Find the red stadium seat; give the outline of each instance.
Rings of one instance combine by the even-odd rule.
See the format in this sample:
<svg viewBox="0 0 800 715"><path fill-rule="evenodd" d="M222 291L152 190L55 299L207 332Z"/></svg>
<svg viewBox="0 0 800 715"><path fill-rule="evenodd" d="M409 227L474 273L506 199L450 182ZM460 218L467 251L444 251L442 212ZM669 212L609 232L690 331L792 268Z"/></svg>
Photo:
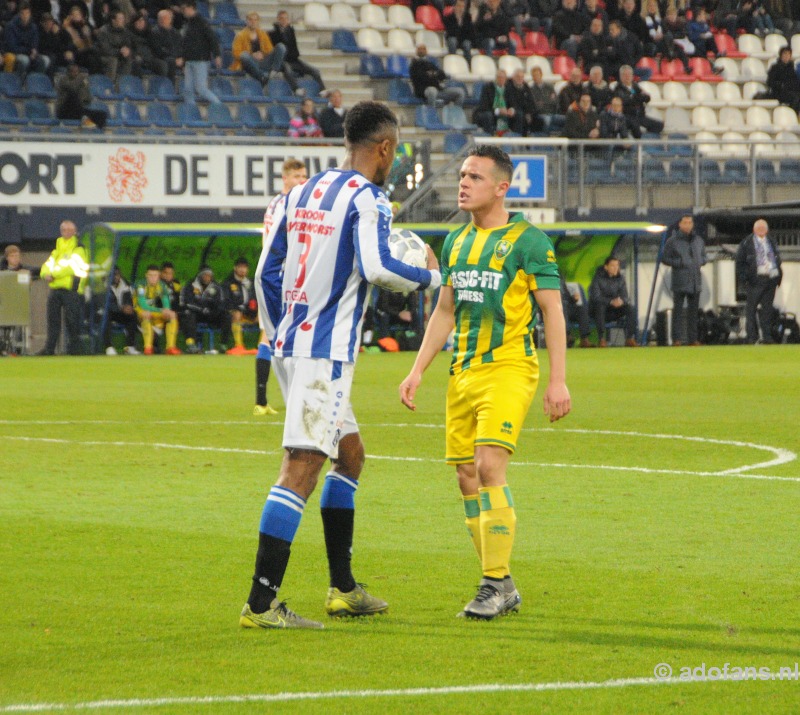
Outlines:
<svg viewBox="0 0 800 715"><path fill-rule="evenodd" d="M535 54L533 49L526 46L522 38L514 31L510 31L509 34L510 39L516 44L516 55L519 57L526 57Z"/></svg>
<svg viewBox="0 0 800 715"><path fill-rule="evenodd" d="M746 53L739 51L735 39L726 33L718 33L714 37L720 55L735 59L742 59L747 57Z"/></svg>
<svg viewBox="0 0 800 715"><path fill-rule="evenodd" d="M562 76L564 80L568 80L571 70L576 66L574 61L571 57L564 55L553 58L552 63L553 73Z"/></svg>
<svg viewBox="0 0 800 715"><path fill-rule="evenodd" d="M415 15L416 22L423 24L426 29L436 32L444 32L444 26L438 10L434 6L428 5L422 5L417 8Z"/></svg>
<svg viewBox="0 0 800 715"><path fill-rule="evenodd" d="M665 82L670 78L661 72L658 60L652 57L643 57L636 63L636 68L647 69L651 69L652 74L648 81L659 82Z"/></svg>
<svg viewBox="0 0 800 715"><path fill-rule="evenodd" d="M698 57L693 57L689 59L689 64L692 69L692 77L695 79L707 82L719 82L723 81L723 77L714 73L710 63L706 58Z"/></svg>
<svg viewBox="0 0 800 715"><path fill-rule="evenodd" d="M566 54L564 51L553 49L546 35L541 32L528 31L525 36L525 44L526 48L532 49L534 54L542 56L553 56Z"/></svg>
<svg viewBox="0 0 800 715"><path fill-rule="evenodd" d="M683 64L678 58L671 60L662 60L660 66L661 72L668 80L672 80L680 82L692 82L695 78L693 74L687 74L684 70Z"/></svg>

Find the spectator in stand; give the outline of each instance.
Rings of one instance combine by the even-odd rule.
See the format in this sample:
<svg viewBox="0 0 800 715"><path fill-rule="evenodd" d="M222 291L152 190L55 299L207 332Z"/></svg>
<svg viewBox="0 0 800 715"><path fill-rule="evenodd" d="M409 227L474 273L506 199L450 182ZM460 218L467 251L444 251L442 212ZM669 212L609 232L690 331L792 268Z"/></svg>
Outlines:
<svg viewBox="0 0 800 715"><path fill-rule="evenodd" d="M577 0L562 0L562 7L553 15L552 28L552 35L555 40L557 48L566 51L571 58L577 59L579 46L584 32L589 24L589 19L585 14L577 10Z"/></svg>
<svg viewBox="0 0 800 715"><path fill-rule="evenodd" d="M409 74L415 96L420 99L424 100L432 107L441 106L452 103L462 107L465 97L464 91L461 87L445 85L448 77L437 64L428 58L426 45L422 43L417 44L416 57L411 60L409 68Z"/></svg>
<svg viewBox="0 0 800 715"><path fill-rule="evenodd" d="M0 271L25 271L29 273L33 279L37 279L40 275L40 268L22 264L22 256L21 249L16 244L10 244L5 246L3 253L3 257L0 261Z"/></svg>
<svg viewBox="0 0 800 715"><path fill-rule="evenodd" d="M563 115L558 114L558 99L554 88L551 84L544 82L542 69L538 66L533 66L531 70L531 75L532 81L530 87L536 109L538 114L543 121L545 130L549 131L552 126L563 126Z"/></svg>
<svg viewBox="0 0 800 715"><path fill-rule="evenodd" d="M567 113L563 136L569 139L596 139L600 137L599 120L598 114L592 106L591 94L584 92L577 101L572 104Z"/></svg>
<svg viewBox="0 0 800 715"><path fill-rule="evenodd" d="M59 77L56 83L56 91L55 114L58 119L67 120L83 120L84 126L91 128L97 127L103 129L107 121L107 111L100 109L92 109L91 105L93 100L89 86L88 78L82 74L77 64L73 63L67 66L67 71Z"/></svg>
<svg viewBox="0 0 800 715"><path fill-rule="evenodd" d="M700 297L702 290L702 279L701 268L707 261L704 240L694 232L693 216L686 214L680 219L677 229L665 243L661 262L672 268L671 283L673 298L672 331L674 346L681 346L685 339L689 344L695 346L700 344L698 338L698 318ZM685 326L684 332L684 303L686 303Z"/></svg>
<svg viewBox="0 0 800 715"><path fill-rule="evenodd" d="M39 41L39 54L49 59L48 73L52 76L56 70L63 68L75 60L74 55L71 50L71 41L69 36L54 19L48 11L41 15Z"/></svg>
<svg viewBox="0 0 800 715"><path fill-rule="evenodd" d="M674 51L675 55L680 58L694 55L695 49L694 45L688 38L686 32L686 21L684 17L679 16L677 9L673 4L670 4L666 11L662 26L665 37L668 42L670 37L672 42L676 47Z"/></svg>
<svg viewBox="0 0 800 715"><path fill-rule="evenodd" d="M509 34L513 26L513 21L502 5L501 0L485 0L479 5L475 25L475 31L478 47L488 55L492 55L495 50L504 50L512 55L516 55L516 47Z"/></svg>
<svg viewBox="0 0 800 715"><path fill-rule="evenodd" d="M203 265L194 280L183 287L181 294L181 327L186 339L186 354L199 354L201 349L197 342L197 331L198 323L205 323L209 328L221 330L221 351L226 352L232 341L231 316L226 307L224 291L214 279L212 268Z"/></svg>
<svg viewBox="0 0 800 715"><path fill-rule="evenodd" d="M590 23L593 18L598 18L602 21L604 31L607 31L609 20L608 14L599 4L598 0L584 0L580 11L586 16L586 24Z"/></svg>
<svg viewBox="0 0 800 715"><path fill-rule="evenodd" d="M544 127L544 122L538 115L533 94L525 82L524 70L520 68L513 72L511 82L506 82L505 97L507 106L514 109L514 114L509 123L511 130L524 137L534 132L540 132Z"/></svg>
<svg viewBox="0 0 800 715"><path fill-rule="evenodd" d="M287 135L293 138L310 138L323 136L315 110L314 100L307 98L303 100L299 110L291 120Z"/></svg>
<svg viewBox="0 0 800 715"><path fill-rule="evenodd" d="M559 113L566 115L571 106L579 99L584 90L583 83L583 74L581 69L576 66L570 72L568 81L559 92L558 99Z"/></svg>
<svg viewBox="0 0 800 715"><path fill-rule="evenodd" d="M91 30L81 9L78 5L74 5L70 10L66 19L62 22L62 26L69 38L71 52L76 63L90 74L99 74L103 71L101 58L94 44Z"/></svg>
<svg viewBox="0 0 800 715"><path fill-rule="evenodd" d="M710 53L714 59L718 54L718 49L712 32L708 22L708 14L704 7L699 7L696 12L693 19L687 23L686 29L687 37L693 45L695 49L694 56L706 58Z"/></svg>
<svg viewBox="0 0 800 715"><path fill-rule="evenodd" d="M514 109L507 106L505 95L505 90L507 82L507 74L502 70L497 70L495 82L487 82L482 87L478 103L473 113L473 122L488 134L501 136L510 129L510 122L515 114Z"/></svg>
<svg viewBox="0 0 800 715"><path fill-rule="evenodd" d="M340 138L344 137L344 122L346 114L346 110L342 105L342 94L340 90L335 89L330 92L328 99L328 105L320 114L319 119L320 127L325 137L336 137Z"/></svg>
<svg viewBox="0 0 800 715"><path fill-rule="evenodd" d="M151 44L155 58L163 62L166 69L166 76L174 80L178 68L182 50L182 39L180 34L173 26L175 15L171 9L166 8L158 11L157 18L157 25L151 33Z"/></svg>
<svg viewBox="0 0 800 715"><path fill-rule="evenodd" d="M640 11L637 10L637 4L636 0L623 0L622 7L622 13L618 18L623 27L632 35L636 37L642 45L644 54L652 56L648 51L648 45L650 41L648 29Z"/></svg>
<svg viewBox="0 0 800 715"><path fill-rule="evenodd" d="M121 326L125 333L125 354L136 355L141 354L135 347L136 336L138 332L138 322L133 302L133 295L130 285L123 279L119 268L115 268L113 274L108 295L104 292L98 293L92 296L92 304L96 312L97 325L101 324L105 312L105 325L103 335L105 354L113 357L118 354L111 341L111 330L113 322Z"/></svg>
<svg viewBox="0 0 800 715"><path fill-rule="evenodd" d="M607 341L605 337L605 326L608 321L624 319L625 325L626 346L631 347L636 347L635 339L637 318L635 307L630 303L625 279L620 270L620 260L611 254L606 260L603 266L598 267L590 286L590 311L594 317L598 332L598 347L607 347Z"/></svg>
<svg viewBox="0 0 800 715"><path fill-rule="evenodd" d="M161 76L168 76L169 67L167 62L156 56L155 51L155 41L151 27L144 10L136 14L130 23L129 29L133 38L133 46L134 62L141 68Z"/></svg>
<svg viewBox="0 0 800 715"><path fill-rule="evenodd" d="M126 14L119 9L111 13L110 22L99 29L97 33L97 48L100 54L105 74L114 82L119 75L133 74L141 76L141 66L134 53L134 47L135 41L132 33L126 26Z"/></svg>
<svg viewBox="0 0 800 715"><path fill-rule="evenodd" d="M769 69L767 73L767 86L769 97L776 100L780 103L792 107L796 112L800 110L800 79L797 75L793 61L791 47L782 47L779 53L778 59Z"/></svg>
<svg viewBox="0 0 800 715"><path fill-rule="evenodd" d="M235 355L256 354L256 349L249 350L244 346L243 329L246 325L258 327L258 308L255 287L249 276L249 264L246 258L240 257L235 262L233 272L225 279L226 304L231 316L231 329L234 345L226 353Z"/></svg>
<svg viewBox="0 0 800 715"><path fill-rule="evenodd" d="M634 138L641 138L641 130L642 126L648 132L659 134L663 131L664 123L660 120L645 115L646 106L651 97L639 87L638 83L634 81L633 69L629 66L625 65L620 68L619 79L614 90L614 95L622 98L624 112L629 122L631 133Z"/></svg>
<svg viewBox="0 0 800 715"><path fill-rule="evenodd" d="M610 45L608 37L604 30L603 24L600 18L596 17L591 19L589 27L583 35L578 48L578 60L584 72L597 64L607 69L609 60L608 54Z"/></svg>
<svg viewBox="0 0 800 715"><path fill-rule="evenodd" d="M23 2L19 6L19 10L12 20L5 25L2 36L2 43L4 54L4 68L6 72L14 72L23 77L29 72L46 72L50 63L50 58L39 53L39 32L37 26L33 21L31 8L28 3Z"/></svg>
<svg viewBox="0 0 800 715"><path fill-rule="evenodd" d="M645 7L647 12L644 18L649 34L649 48L646 48L646 54L653 56L659 54L665 59L671 60L676 58L680 59L684 67L684 72L688 75L691 71L686 54L681 45L675 42L673 35L665 26L660 13L657 0L647 0Z"/></svg>
<svg viewBox="0 0 800 715"><path fill-rule="evenodd" d="M315 67L301 60L296 36L287 11L281 9L277 16L277 20L269 34L274 46L283 45L286 49L285 57L281 68L285 78L294 92L303 97L303 89L298 87L297 80L304 76L309 76L320 86L319 97L327 98L328 93L320 73Z"/></svg>
<svg viewBox="0 0 800 715"><path fill-rule="evenodd" d="M232 45L232 51L233 61L229 68L233 71L243 70L248 74L256 78L265 87L268 83L272 72L281 71L288 50L283 43L274 44L269 33L260 28L260 17L257 12L250 12L245 17L246 27L239 31L234 38ZM292 88L294 92L297 88L296 84Z"/></svg>
<svg viewBox="0 0 800 715"><path fill-rule="evenodd" d="M608 107L600 113L600 138L605 139L628 139L630 136L630 128L628 120L623 111L622 99L618 96L613 96ZM623 152L631 145L627 144L615 145L608 148L608 155L609 162L613 159L615 154Z"/></svg>
<svg viewBox="0 0 800 715"><path fill-rule="evenodd" d="M512 28L520 38L524 37L526 30L539 30L539 23L537 18L531 16L529 0L506 0L504 4L504 9L511 19Z"/></svg>
<svg viewBox="0 0 800 715"><path fill-rule="evenodd" d="M745 29L746 22L738 0L718 0L713 15L713 21L715 26L720 29L724 29L731 37L736 37L739 28Z"/></svg>
<svg viewBox="0 0 800 715"><path fill-rule="evenodd" d="M560 283L561 297L567 332L567 343L568 347L572 347L574 340L569 334L569 324L573 322L578 322L580 340L579 344L581 348L587 348L592 347L589 340L589 336L591 332L591 326L589 312L587 303L583 299L581 293L577 290L573 292L567 284L562 274L560 274Z"/></svg>
<svg viewBox="0 0 800 715"><path fill-rule="evenodd" d="M740 4L740 9L744 26L747 31L762 37L769 33L775 33L775 25L762 0L742 0Z"/></svg>
<svg viewBox="0 0 800 715"><path fill-rule="evenodd" d="M626 30L619 20L612 20L609 24L609 44L607 73L608 77L619 77L620 69L624 64L634 68L643 55L642 45L638 38ZM649 77L651 73L646 75Z"/></svg>
<svg viewBox="0 0 800 715"><path fill-rule="evenodd" d="M176 310L180 311L180 295L182 288L181 284L177 281L175 275L174 264L168 260L162 263L160 270L160 276L162 283L166 286L170 303Z"/></svg>
<svg viewBox="0 0 800 715"><path fill-rule="evenodd" d="M613 93L608 83L603 79L603 68L597 65L592 67L589 72L589 79L584 86L584 91L588 92L592 99L592 104L598 113L602 112L609 104Z"/></svg>
<svg viewBox="0 0 800 715"><path fill-rule="evenodd" d="M216 66L221 69L222 63L218 38L206 20L197 13L196 0L182 0L181 8L185 21L182 28L182 48L179 66L183 65L184 77L183 98L186 103L191 104L196 103L195 95L199 95L212 103L220 103L218 97L210 90L208 82L210 57Z"/></svg>
<svg viewBox="0 0 800 715"><path fill-rule="evenodd" d="M456 54L458 50L461 50L465 59L470 62L473 48L475 44L475 30L472 18L466 0L456 0L451 12L444 14L443 21L445 29L445 39L449 54Z"/></svg>
<svg viewBox="0 0 800 715"><path fill-rule="evenodd" d="M538 31L542 32L549 38L552 33L552 19L561 6L561 0L529 0L531 11L531 21L533 30L534 20L538 20L539 24Z"/></svg>

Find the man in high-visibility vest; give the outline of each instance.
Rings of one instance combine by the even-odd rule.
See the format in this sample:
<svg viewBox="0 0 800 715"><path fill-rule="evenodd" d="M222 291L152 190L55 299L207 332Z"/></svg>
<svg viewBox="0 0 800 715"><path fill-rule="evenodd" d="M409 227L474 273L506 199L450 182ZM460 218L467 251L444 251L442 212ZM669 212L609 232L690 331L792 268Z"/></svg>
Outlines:
<svg viewBox="0 0 800 715"><path fill-rule="evenodd" d="M47 282L50 288L47 304L47 335L45 347L37 354L42 355L53 355L60 335L62 310L63 309L67 341L67 353L71 355L81 354L80 333L84 308L84 299L83 292L89 269L85 250L79 243L76 223L65 219L60 226L61 234L56 243L56 247L41 269L41 279Z"/></svg>

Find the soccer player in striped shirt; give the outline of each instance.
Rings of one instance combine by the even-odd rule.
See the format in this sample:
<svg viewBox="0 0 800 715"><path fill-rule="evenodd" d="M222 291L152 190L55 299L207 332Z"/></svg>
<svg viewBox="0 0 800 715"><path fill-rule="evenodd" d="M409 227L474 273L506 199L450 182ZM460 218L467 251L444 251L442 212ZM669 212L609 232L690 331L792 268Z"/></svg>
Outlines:
<svg viewBox="0 0 800 715"><path fill-rule="evenodd" d="M482 565L483 576L476 596L459 615L487 620L519 608L521 599L509 571L516 521L513 501L506 477L507 465L538 384L539 368L532 335L537 304L542 311L550 366L549 382L544 395L544 410L552 423L570 412L570 397L565 380L566 333L560 294L560 280L553 247L548 237L518 214L509 214L503 203L512 178L513 167L508 155L497 147L480 144L469 153L461 167L458 200L459 208L471 213L472 221L450 233L445 240L441 258L443 284L412 371L400 385L400 400L411 410L424 371L441 349L455 326L454 344L446 402L446 463L455 466L465 508L467 526Z"/></svg>
<svg viewBox="0 0 800 715"><path fill-rule="evenodd" d="M253 412L255 416L276 415L277 411L267 403L267 386L271 365L271 348L266 337L264 318L260 309L258 315L260 330L259 343L256 356L256 402ZM282 171L282 190L270 200L264 215L263 223L262 248L265 243L273 222L276 207L286 196L292 188L307 181L307 171L304 163L296 159L288 158L283 162ZM255 289L257 297L262 290L261 282L258 278L263 268L264 255L259 261L256 271ZM263 294L260 302L263 303Z"/></svg>
<svg viewBox="0 0 800 715"><path fill-rule="evenodd" d="M269 492L260 522L258 551L250 595L240 617L240 626L254 628L322 628L321 623L298 616L277 598L303 511L327 458L331 460L320 501L330 576L330 586L324 608L330 616L365 616L387 611L388 603L369 594L356 582L351 569L355 495L364 460L364 449L350 402L350 392L370 283L398 292L441 285L441 276L434 253L429 249L427 270L405 265L391 256L388 241L391 229L392 206L381 189L394 160L398 138L397 118L383 103L361 101L348 112L345 121L346 158L341 168L324 171L291 191L278 205L262 254L260 276L267 336L271 340L274 370L286 403L283 445L285 450L278 480Z"/></svg>

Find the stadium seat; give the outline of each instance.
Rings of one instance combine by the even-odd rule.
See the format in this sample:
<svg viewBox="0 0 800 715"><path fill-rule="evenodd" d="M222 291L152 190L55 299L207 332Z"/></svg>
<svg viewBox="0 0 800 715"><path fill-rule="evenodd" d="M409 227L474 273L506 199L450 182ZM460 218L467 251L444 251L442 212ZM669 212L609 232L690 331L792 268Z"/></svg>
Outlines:
<svg viewBox="0 0 800 715"><path fill-rule="evenodd" d="M464 131L473 131L478 128L468 120L463 107L453 104L447 104L442 109L442 117L441 121L449 128Z"/></svg>
<svg viewBox="0 0 800 715"><path fill-rule="evenodd" d="M177 106L177 119L183 127L190 128L209 128L211 125L203 119L197 104L191 103L182 103Z"/></svg>
<svg viewBox="0 0 800 715"><path fill-rule="evenodd" d="M414 105L423 104L422 100L414 96L412 88L408 82L401 78L393 78L389 81L388 90L388 100L401 105Z"/></svg>
<svg viewBox="0 0 800 715"><path fill-rule="evenodd" d="M722 147L724 154L724 158L735 157L745 157L749 156L749 149L744 136L741 132L735 131L727 131L722 134L721 138L725 143Z"/></svg>
<svg viewBox="0 0 800 715"><path fill-rule="evenodd" d="M4 98L0 98L0 123L6 125L16 125L20 126L28 124L28 119L19 116L16 106L10 99Z"/></svg>
<svg viewBox="0 0 800 715"><path fill-rule="evenodd" d="M670 162L669 173L670 181L677 184L686 184L693 183L694 179L692 163L687 159L675 159Z"/></svg>
<svg viewBox="0 0 800 715"><path fill-rule="evenodd" d="M316 101L320 101L319 93L321 90L320 84L314 79L310 77L303 77L298 80L298 88L304 91L304 98L309 98Z"/></svg>
<svg viewBox="0 0 800 715"><path fill-rule="evenodd" d="M24 113L26 118L33 124L41 126L50 126L58 124L58 120L51 115L49 107L42 99L35 98L26 100L24 104Z"/></svg>
<svg viewBox="0 0 800 715"><path fill-rule="evenodd" d="M223 129L230 128L236 128L240 124L234 120L227 105L222 103L213 103L208 106L208 112L207 121L215 127Z"/></svg>
<svg viewBox="0 0 800 715"><path fill-rule="evenodd" d="M544 82L551 83L561 79L560 75L554 74L550 62L546 57L534 55L526 58L525 65L526 79L529 79L531 75L531 71L534 66L538 66L542 70L543 80Z"/></svg>
<svg viewBox="0 0 800 715"><path fill-rule="evenodd" d="M764 49L769 58L777 58L778 55L781 49L789 46L789 42L784 35L777 33L770 33L764 37Z"/></svg>
<svg viewBox="0 0 800 715"><path fill-rule="evenodd" d="M681 82L692 82L696 79L694 74L687 74L684 69L683 64L678 58L671 60L662 60L660 64L660 71L663 76L671 80Z"/></svg>
<svg viewBox="0 0 800 715"><path fill-rule="evenodd" d="M666 132L681 132L686 133L694 131L691 119L687 109L675 106L670 106L665 111L664 120Z"/></svg>
<svg viewBox="0 0 800 715"><path fill-rule="evenodd" d="M703 57L693 57L689 59L689 65L693 72L688 77L690 82L692 78L706 82L716 83L724 80L720 75L714 73L712 66L708 59Z"/></svg>
<svg viewBox="0 0 800 715"><path fill-rule="evenodd" d="M665 75L661 70L659 62L656 58L644 56L636 64L636 68L643 69L648 69L652 72L649 81L654 82L664 82L672 79L672 77Z"/></svg>
<svg viewBox="0 0 800 715"><path fill-rule="evenodd" d="M768 59L772 56L764 51L764 47L762 43L761 38L755 35L746 33L738 36L736 40L737 48L748 57L760 59Z"/></svg>
<svg viewBox="0 0 800 715"><path fill-rule="evenodd" d="M230 80L226 78L217 76L210 79L210 88L221 102L235 102L242 101L242 99L238 94L234 92L232 84Z"/></svg>
<svg viewBox="0 0 800 715"><path fill-rule="evenodd" d="M764 131L753 131L748 136L748 142L753 145L754 154L758 157L777 157L776 145L772 144L772 137Z"/></svg>
<svg viewBox="0 0 800 715"><path fill-rule="evenodd" d="M135 103L128 101L121 101L116 105L115 116L117 122L123 126L131 128L143 128L149 126L150 122L143 120L139 111L138 107Z"/></svg>
<svg viewBox="0 0 800 715"><path fill-rule="evenodd" d="M391 54L391 50L388 50L384 42L383 37L380 32L371 28L363 28L358 31L357 38L357 45L361 50L375 55L384 56Z"/></svg>
<svg viewBox="0 0 800 715"><path fill-rule="evenodd" d="M729 159L725 161L723 168L723 176L726 183L739 184L745 184L749 182L749 171L748 164L741 159Z"/></svg>
<svg viewBox="0 0 800 715"><path fill-rule="evenodd" d="M661 85L661 89L663 100L671 105L688 109L694 107L697 103L693 100L689 99L687 88L684 83L673 81L668 81Z"/></svg>
<svg viewBox="0 0 800 715"><path fill-rule="evenodd" d="M159 102L151 102L147 104L147 119L150 124L157 127L170 128L177 128L181 126L180 122L175 121L169 106Z"/></svg>
<svg viewBox="0 0 800 715"><path fill-rule="evenodd" d="M121 99L122 95L116 92L114 85L110 78L104 74L91 74L88 79L90 92L94 98L101 100L110 100Z"/></svg>
<svg viewBox="0 0 800 715"><path fill-rule="evenodd" d="M766 82L766 70L763 63L760 59L753 57L748 57L741 61L740 70L740 77L746 81L753 81Z"/></svg>
<svg viewBox="0 0 800 715"><path fill-rule="evenodd" d="M715 66L722 70L722 76L724 80L734 82L738 80L740 75L738 63L735 60L728 56L729 57L718 57L715 62Z"/></svg>
<svg viewBox="0 0 800 715"><path fill-rule="evenodd" d="M166 77L156 75L152 75L149 79L149 93L159 99L165 101L178 101L180 97L175 90L173 81Z"/></svg>
<svg viewBox="0 0 800 715"><path fill-rule="evenodd" d="M22 83L20 76L12 72L0 72L0 96L10 98L20 98L29 95L23 90Z"/></svg>
<svg viewBox="0 0 800 715"><path fill-rule="evenodd" d="M444 56L442 63L442 69L448 76L461 81L470 81L474 78L471 73L469 65L464 57L458 54L449 54Z"/></svg>
<svg viewBox="0 0 800 715"><path fill-rule="evenodd" d="M245 26L245 22L239 16L236 6L233 2L220 2L214 4L213 21L216 23L236 27L241 27Z"/></svg>
<svg viewBox="0 0 800 715"><path fill-rule="evenodd" d="M442 34L427 29L423 29L416 32L414 40L416 45L425 44L429 56L439 58L447 54L447 49L444 43Z"/></svg>
<svg viewBox="0 0 800 715"><path fill-rule="evenodd" d="M25 89L29 96L45 99L53 99L57 96L50 77L42 73L32 72L27 75L25 82Z"/></svg>
<svg viewBox="0 0 800 715"><path fill-rule="evenodd" d="M772 132L776 129L772 123L772 117L768 109L761 106L754 105L747 108L745 116L745 121L748 129L753 130L759 130L765 132Z"/></svg>
<svg viewBox="0 0 800 715"><path fill-rule="evenodd" d="M365 51L365 49L359 46L353 33L347 30L335 30L332 35L332 49L348 53L359 53Z"/></svg>
<svg viewBox="0 0 800 715"><path fill-rule="evenodd" d="M497 58L497 68L506 72L507 76L510 78L514 71L519 70L524 70L522 61L519 57L512 55L503 55Z"/></svg>
<svg viewBox="0 0 800 715"><path fill-rule="evenodd" d="M369 3L361 6L360 11L360 22L362 27L369 27L381 31L387 31L393 27L387 20L385 9L378 5Z"/></svg>
<svg viewBox="0 0 800 715"><path fill-rule="evenodd" d="M284 106L280 104L270 104L267 109L267 115L266 119L269 126L275 129L286 130L289 126L291 118L288 109Z"/></svg>
<svg viewBox="0 0 800 715"><path fill-rule="evenodd" d="M664 184L668 182L668 176L664 164L661 160L651 159L646 159L643 164L643 179L646 183L655 184Z"/></svg>
<svg viewBox="0 0 800 715"><path fill-rule="evenodd" d="M497 69L494 59L486 55L474 54L471 59L471 75L473 80L490 81L494 81L496 75Z"/></svg>
<svg viewBox="0 0 800 715"><path fill-rule="evenodd" d="M231 27L223 26L218 26L214 28L215 35L216 34L221 48L231 48L236 34Z"/></svg>
<svg viewBox="0 0 800 715"><path fill-rule="evenodd" d="M452 156L456 154L466 145L469 140L468 136L462 132L450 132L445 135L444 140L443 149L445 153Z"/></svg>
<svg viewBox="0 0 800 715"><path fill-rule="evenodd" d="M688 87L688 91L689 99L697 104L701 104L705 106L719 106L722 104L717 100L714 88L710 83L703 81L694 81Z"/></svg>
<svg viewBox="0 0 800 715"><path fill-rule="evenodd" d="M245 77L239 80L238 89L239 96L243 101L252 102L268 102L269 100L264 94L263 87L259 81L250 77Z"/></svg>
<svg viewBox="0 0 800 715"><path fill-rule="evenodd" d="M318 2L310 2L306 4L304 11L304 23L306 28L311 30L315 29L326 30L330 30L332 26L330 14L328 7Z"/></svg>
<svg viewBox="0 0 800 715"><path fill-rule="evenodd" d="M445 29L441 16L437 8L431 5L423 5L416 8L415 21L421 24L427 29L436 32L443 33Z"/></svg>
<svg viewBox="0 0 800 715"><path fill-rule="evenodd" d="M387 12L387 19L392 27L408 31L416 31L425 27L415 20L410 8L401 4L389 5ZM391 44L391 37L388 43Z"/></svg>
<svg viewBox="0 0 800 715"><path fill-rule="evenodd" d="M576 66L574 61L571 57L564 55L566 56L557 56L553 58L552 65L553 73L561 76L564 80L568 80L570 72Z"/></svg>
<svg viewBox="0 0 800 715"><path fill-rule="evenodd" d="M739 85L733 82L727 81L722 81L716 87L716 98L720 103L732 106L747 107L750 103L743 100Z"/></svg>
<svg viewBox="0 0 800 715"><path fill-rule="evenodd" d="M800 131L800 127L798 124L798 118L796 112L788 106L780 105L773 110L773 124L781 131L787 130L793 132Z"/></svg>
<svg viewBox="0 0 800 715"><path fill-rule="evenodd" d="M144 86L140 77L129 75L122 75L118 78L119 94L125 99L139 101L148 101L154 98L145 91Z"/></svg>
<svg viewBox="0 0 800 715"><path fill-rule="evenodd" d="M513 30L509 32L510 39L514 42L516 49L516 57L526 58L534 54L534 51L526 46L523 38L514 31Z"/></svg>
<svg viewBox="0 0 800 715"><path fill-rule="evenodd" d="M525 46L533 50L536 55L546 57L561 55L566 54L562 51L558 50L552 48L549 40L543 32L529 31L525 35L524 40Z"/></svg>
<svg viewBox="0 0 800 715"><path fill-rule="evenodd" d="M720 55L726 58L737 59L744 59L747 55L739 50L733 37L724 33L715 34L715 40ZM719 64L719 58L716 63Z"/></svg>
<svg viewBox="0 0 800 715"><path fill-rule="evenodd" d="M720 124L727 126L730 130L737 131L744 129L746 121L742 110L736 107L727 106L723 106L719 111L718 115Z"/></svg>
<svg viewBox="0 0 800 715"><path fill-rule="evenodd" d="M197 14L204 18L206 20L210 22L211 18L208 1L204 0L198 0L197 5Z"/></svg>
<svg viewBox="0 0 800 715"><path fill-rule="evenodd" d="M749 106L754 100L755 95L759 93L766 93L767 89L765 83L754 81L747 81L741 87L741 95L743 99L747 101L747 106ZM774 102L777 100L764 100L762 99L757 101L763 104L767 102Z"/></svg>
<svg viewBox="0 0 800 715"><path fill-rule="evenodd" d="M262 116L257 106L247 103L245 103L239 106L237 116L238 121L243 127L254 129L266 129L267 125Z"/></svg>
<svg viewBox="0 0 800 715"><path fill-rule="evenodd" d="M354 8L345 3L336 3L330 7L330 27L354 31L359 29L363 26L356 15Z"/></svg>
<svg viewBox="0 0 800 715"><path fill-rule="evenodd" d="M417 50L410 32L405 29L393 29L388 32L387 45L389 52L396 54L403 54L409 56L413 56ZM405 7L403 6L391 6L394 7Z"/></svg>
<svg viewBox="0 0 800 715"><path fill-rule="evenodd" d="M792 51L793 59L797 59L798 56L800 56L800 33L794 33L791 38L790 44Z"/></svg>
<svg viewBox="0 0 800 715"><path fill-rule="evenodd" d="M787 182L796 183L800 182L800 160L796 159L785 159L780 161L779 168L779 176L782 181Z"/></svg>
<svg viewBox="0 0 800 715"><path fill-rule="evenodd" d="M396 77L408 79L410 75L409 71L410 67L408 58L404 55L398 54L391 54L387 56L386 63L386 72L391 77Z"/></svg>
<svg viewBox="0 0 800 715"><path fill-rule="evenodd" d="M417 106L415 117L415 125L430 131L444 131L450 128L442 122L435 108L427 105Z"/></svg>
<svg viewBox="0 0 800 715"><path fill-rule="evenodd" d="M759 159L756 164L756 179L758 184L771 184L778 183L779 179L779 175L776 171L773 161L764 159Z"/></svg>
<svg viewBox="0 0 800 715"><path fill-rule="evenodd" d="M723 183L723 179L721 170L717 161L712 159L701 159L700 166L700 183Z"/></svg>
<svg viewBox="0 0 800 715"><path fill-rule="evenodd" d="M695 130L716 133L720 133L729 128L721 123L714 109L700 105L695 107L692 111L692 124Z"/></svg>
<svg viewBox="0 0 800 715"><path fill-rule="evenodd" d="M298 99L292 90L288 82L281 78L271 78L265 89L265 94L271 101L280 102L296 102Z"/></svg>

